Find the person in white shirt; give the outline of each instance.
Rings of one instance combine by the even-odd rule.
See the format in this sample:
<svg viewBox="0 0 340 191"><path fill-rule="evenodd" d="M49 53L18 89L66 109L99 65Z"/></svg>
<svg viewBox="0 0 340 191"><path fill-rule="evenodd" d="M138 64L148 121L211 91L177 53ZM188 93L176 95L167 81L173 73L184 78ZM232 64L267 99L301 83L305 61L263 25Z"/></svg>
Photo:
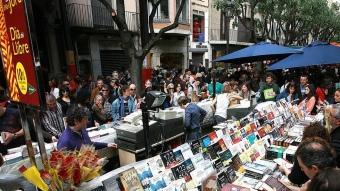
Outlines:
<svg viewBox="0 0 340 191"><path fill-rule="evenodd" d="M212 108L214 112L215 110L215 114L214 116L217 123L217 124L226 121L227 117L227 111L229 104L229 95L231 92L231 87L229 82L228 82L224 84L224 86L223 93L216 96L214 100L213 99Z"/></svg>
<svg viewBox="0 0 340 191"><path fill-rule="evenodd" d="M182 96L186 96L185 95L184 91L182 91L181 86L180 84L177 84L176 89L175 93L174 91L173 102L173 106L179 106L178 103L178 98Z"/></svg>

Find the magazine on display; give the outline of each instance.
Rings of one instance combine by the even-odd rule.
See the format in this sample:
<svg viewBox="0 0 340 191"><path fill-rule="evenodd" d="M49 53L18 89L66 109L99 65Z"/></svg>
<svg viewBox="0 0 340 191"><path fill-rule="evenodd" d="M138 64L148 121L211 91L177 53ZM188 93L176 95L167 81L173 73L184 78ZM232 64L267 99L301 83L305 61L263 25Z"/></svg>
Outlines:
<svg viewBox="0 0 340 191"><path fill-rule="evenodd" d="M178 164L177 159L176 161L176 157L173 151L172 150L168 150L170 151L167 151L163 153L160 154L160 156L166 169L167 169L171 168L177 164Z"/></svg>
<svg viewBox="0 0 340 191"><path fill-rule="evenodd" d="M134 169L136 168L132 168L128 170L121 173L119 177L120 177L120 180L124 189L124 190L128 190L143 191L144 190L142 185L140 181L136 170Z"/></svg>

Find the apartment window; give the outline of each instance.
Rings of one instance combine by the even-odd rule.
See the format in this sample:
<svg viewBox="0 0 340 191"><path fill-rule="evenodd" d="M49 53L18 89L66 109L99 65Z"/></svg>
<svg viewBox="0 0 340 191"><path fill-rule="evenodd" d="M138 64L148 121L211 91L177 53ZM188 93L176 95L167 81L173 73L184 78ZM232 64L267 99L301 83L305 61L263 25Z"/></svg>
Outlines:
<svg viewBox="0 0 340 191"><path fill-rule="evenodd" d="M157 8L157 9L154 19L155 22L169 22L169 4L168 0L161 0L161 1L158 7ZM149 1L149 13L151 13L152 9L153 8L151 3L150 0ZM153 0L155 1L157 0Z"/></svg>
<svg viewBox="0 0 340 191"><path fill-rule="evenodd" d="M204 38L205 34L205 30L204 32L205 26L205 21L204 12L195 10L193 10L193 30L192 28L193 40L195 42L204 42L205 40Z"/></svg>
<svg viewBox="0 0 340 191"><path fill-rule="evenodd" d="M179 19L179 22L185 23L189 23L189 19L188 12L189 12L188 7L188 1L186 1L183 8L182 12ZM182 0L176 0L176 10L178 11L179 8Z"/></svg>

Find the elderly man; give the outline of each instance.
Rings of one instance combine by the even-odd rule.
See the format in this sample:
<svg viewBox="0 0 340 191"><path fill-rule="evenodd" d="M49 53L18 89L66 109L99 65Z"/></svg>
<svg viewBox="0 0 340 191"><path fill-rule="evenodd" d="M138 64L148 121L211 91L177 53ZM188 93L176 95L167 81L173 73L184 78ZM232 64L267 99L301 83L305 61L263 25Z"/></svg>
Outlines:
<svg viewBox="0 0 340 191"><path fill-rule="evenodd" d="M321 171L327 168L334 168L336 167L336 163L335 158L330 145L324 140L320 138L307 138L309 139L304 140L299 146L295 154L297 158L299 165L301 169L307 176L310 180L315 176ZM301 190L305 190L304 188L310 183L308 182L303 185Z"/></svg>
<svg viewBox="0 0 340 191"><path fill-rule="evenodd" d="M63 118L62 111L60 104L56 102L56 98L53 95L49 94L47 95L46 96L46 107L47 105L46 111L42 112L41 117L41 122L43 127L47 132L49 134L55 138L59 138L59 137L64 130L65 129L64 124Z"/></svg>

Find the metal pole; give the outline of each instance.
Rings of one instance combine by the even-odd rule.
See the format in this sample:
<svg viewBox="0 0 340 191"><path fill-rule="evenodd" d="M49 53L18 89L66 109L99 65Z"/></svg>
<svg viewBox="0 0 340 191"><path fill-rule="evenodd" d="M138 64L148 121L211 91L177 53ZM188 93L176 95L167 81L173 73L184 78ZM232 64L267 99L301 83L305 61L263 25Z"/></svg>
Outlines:
<svg viewBox="0 0 340 191"><path fill-rule="evenodd" d="M144 0L139 0L139 4L140 18L140 23L141 41L142 47L144 47L147 43L149 39L149 33L148 10L148 1Z"/></svg>
<svg viewBox="0 0 340 191"><path fill-rule="evenodd" d="M35 156L33 148L32 143L30 132L27 120L27 114L26 116L25 106L21 103L19 103L18 106L19 106L20 116L21 124L24 131L24 133L26 144L27 149L28 153L28 156L32 165L36 165Z"/></svg>
<svg viewBox="0 0 340 191"><path fill-rule="evenodd" d="M150 156L150 151L149 134L149 114L147 108L147 104L144 102L141 103L142 114L143 128L144 136L145 152L146 158L149 158Z"/></svg>
<svg viewBox="0 0 340 191"><path fill-rule="evenodd" d="M48 169L48 159L46 150L43 136L42 131L42 129L39 116L40 111L38 110L33 110L33 123L35 128L38 141L39 149L41 157L42 163L43 164L45 169Z"/></svg>

